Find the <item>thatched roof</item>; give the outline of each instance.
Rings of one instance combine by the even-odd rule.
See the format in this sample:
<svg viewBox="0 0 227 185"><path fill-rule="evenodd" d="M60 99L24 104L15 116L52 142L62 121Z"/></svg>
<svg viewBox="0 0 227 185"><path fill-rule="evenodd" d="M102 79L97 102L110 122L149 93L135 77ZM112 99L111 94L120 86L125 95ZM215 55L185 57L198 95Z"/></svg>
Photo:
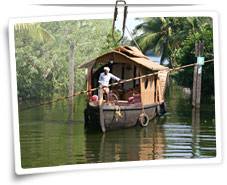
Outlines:
<svg viewBox="0 0 227 185"><path fill-rule="evenodd" d="M93 60L88 62L81 65L80 68L87 68L94 65L96 63L107 63L111 60L115 62L124 61L135 63L153 71L157 71L161 70L168 69L168 68L158 64L152 61L140 51L135 47L127 46L121 46L108 53L105 54Z"/></svg>

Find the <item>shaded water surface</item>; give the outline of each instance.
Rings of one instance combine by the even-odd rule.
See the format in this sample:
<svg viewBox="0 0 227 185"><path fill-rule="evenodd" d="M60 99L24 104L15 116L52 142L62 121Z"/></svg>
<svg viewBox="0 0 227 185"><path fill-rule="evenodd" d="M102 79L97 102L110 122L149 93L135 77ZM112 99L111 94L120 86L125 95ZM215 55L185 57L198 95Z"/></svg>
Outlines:
<svg viewBox="0 0 227 185"><path fill-rule="evenodd" d="M190 97L184 93L179 87L173 87L169 89L169 96L167 101L168 111L164 116L152 120L146 128L136 127L127 129L112 131L105 134L95 132L91 133L85 132L83 120L83 111L85 104L83 98L77 99L75 103L76 107L74 118L74 122L67 122L67 105L63 102L58 103L48 106L31 109L26 111L20 112L20 137L22 164L23 168L39 167L87 163L126 161L147 160L177 158L208 158L216 156L216 148L214 103L210 102L203 103L199 112L191 109Z"/></svg>

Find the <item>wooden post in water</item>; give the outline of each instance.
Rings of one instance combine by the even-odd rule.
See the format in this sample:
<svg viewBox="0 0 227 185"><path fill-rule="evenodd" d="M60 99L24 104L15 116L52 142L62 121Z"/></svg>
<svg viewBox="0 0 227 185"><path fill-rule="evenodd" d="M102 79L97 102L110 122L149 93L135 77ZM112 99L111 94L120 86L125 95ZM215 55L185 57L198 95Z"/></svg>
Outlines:
<svg viewBox="0 0 227 185"><path fill-rule="evenodd" d="M103 133L105 133L106 129L105 130L104 120L103 105L103 91L101 87L98 89L99 106L99 110L100 118L100 125Z"/></svg>
<svg viewBox="0 0 227 185"><path fill-rule="evenodd" d="M192 148L194 158L195 156L196 158L198 154L199 156L200 149L197 147L196 147L200 142L200 137L197 136L200 134L200 111L194 107L192 109L192 139L193 143Z"/></svg>
<svg viewBox="0 0 227 185"><path fill-rule="evenodd" d="M194 68L193 85L193 89L192 102L192 106L196 108L200 108L201 92L201 88L202 70L202 65L204 65L204 57L202 57L204 45L204 43L203 41L199 41L199 42L195 44L195 55L197 58L197 66L196 64Z"/></svg>
<svg viewBox="0 0 227 185"><path fill-rule="evenodd" d="M198 67L197 82L196 95L196 99L195 106L196 108L200 108L201 93L201 86L202 72L202 67L200 64Z"/></svg>
<svg viewBox="0 0 227 185"><path fill-rule="evenodd" d="M196 94L197 84L197 77L198 67L196 64L194 67L193 83L192 100L192 106L195 107L196 103L195 104L196 100L196 96L197 92Z"/></svg>

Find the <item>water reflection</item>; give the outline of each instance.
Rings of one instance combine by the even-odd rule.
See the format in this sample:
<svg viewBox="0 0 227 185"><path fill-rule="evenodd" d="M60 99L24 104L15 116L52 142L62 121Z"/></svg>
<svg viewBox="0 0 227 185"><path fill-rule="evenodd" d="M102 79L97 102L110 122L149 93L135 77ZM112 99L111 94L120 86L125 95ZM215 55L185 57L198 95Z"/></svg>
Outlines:
<svg viewBox="0 0 227 185"><path fill-rule="evenodd" d="M83 115L84 101L80 99L76 104L77 108L74 117L74 122L67 123L67 102L63 103L61 102L45 107L28 110L20 113L20 129L21 159L23 168L54 166L60 165L123 161L151 160L155 160L177 158L208 158L216 156L216 141L215 130L214 107L214 103L209 102L202 104L200 110L191 110L190 100L181 93L180 89L172 89L173 95L169 96L167 103L168 109L168 113L161 117L152 120L146 128L136 127L128 129L117 130L103 134L99 132L85 132L83 120Z"/></svg>
<svg viewBox="0 0 227 185"><path fill-rule="evenodd" d="M193 142L192 149L194 157L198 157L200 156L199 147L200 139L199 135L200 131L200 109L192 108L192 130Z"/></svg>
<svg viewBox="0 0 227 185"><path fill-rule="evenodd" d="M69 164L73 162L73 145L74 147L73 143L74 141L72 136L74 135L73 131L72 124L69 124L69 126L67 128L68 139L67 140L67 153L68 157L67 155L68 162Z"/></svg>
<svg viewBox="0 0 227 185"><path fill-rule="evenodd" d="M163 130L156 124L162 124L162 120L161 119L159 123L159 121L160 120L156 119L150 122L151 125L141 130L140 136L141 140L140 139L139 156L139 160L144 160L159 159L163 158L163 155L165 147L164 133Z"/></svg>
<svg viewBox="0 0 227 185"><path fill-rule="evenodd" d="M97 133L93 133L86 134L86 158L88 162L102 162L125 161L148 160L154 159L158 159L162 158L162 155L164 151L164 133L157 124L157 119L150 122L149 127L143 128L140 127L114 131L103 134Z"/></svg>

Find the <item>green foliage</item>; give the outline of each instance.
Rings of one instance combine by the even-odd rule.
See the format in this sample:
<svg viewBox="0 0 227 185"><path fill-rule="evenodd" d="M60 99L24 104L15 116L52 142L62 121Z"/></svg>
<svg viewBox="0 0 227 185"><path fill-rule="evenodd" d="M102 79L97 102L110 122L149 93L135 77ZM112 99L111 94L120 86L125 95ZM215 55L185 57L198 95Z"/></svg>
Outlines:
<svg viewBox="0 0 227 185"><path fill-rule="evenodd" d="M78 91L85 89L86 83L85 70L77 68L82 63L90 61L98 56L107 52L121 44L129 43L126 37L119 43L115 43L112 38L111 32L112 24L112 20L92 20L60 21L29 24L16 24L15 29L16 53L18 96L23 99L30 98L50 98L55 95L58 96L65 96L68 92L68 86L69 76L68 72L69 58L69 52L70 44L74 43L75 49L75 90ZM170 67L180 66L195 62L194 49L195 42L199 40L204 40L205 44L205 51L204 55L206 59L213 58L212 21L209 17L201 17L197 18L193 17L161 17L157 18L144 18L144 22L135 27L134 34L137 41L142 48L144 52L148 50L152 50L157 54L162 56L161 61L163 61L167 58L170 62ZM204 65L202 91L213 95L213 64ZM181 72L174 74L174 77L179 84L188 87L192 87L192 75L193 69L188 69ZM120 38L121 34L119 30L115 31L115 39Z"/></svg>
<svg viewBox="0 0 227 185"><path fill-rule="evenodd" d="M213 33L211 25L205 24L200 26L200 30L191 34L188 35L185 40L183 40L180 48L176 50L175 54L175 58L177 62L178 66L186 65L191 63L195 63L197 59L196 59L194 51L195 51L195 42L201 40L203 40L205 45L203 57L204 56L206 61L213 58ZM213 64L206 64L203 66L202 81L202 93L205 94L209 95L210 94L214 95L214 71ZM188 87L192 87L193 79L193 72L194 68L188 68L184 70L184 71L176 73L174 77L178 83L180 85Z"/></svg>
<svg viewBox="0 0 227 185"><path fill-rule="evenodd" d="M78 20L76 21L61 21L32 24L19 24L15 26L16 54L17 72L18 92L18 96L23 99L30 98L49 98L54 95L59 96L63 96L67 95L68 81L68 77L69 49L70 43L74 43L75 47L75 89L78 91L85 88L85 84L86 78L84 69L78 69L78 66L83 63L89 61L117 46L113 42L110 35L111 29L111 20ZM120 33L116 33L117 37ZM52 39L46 39L48 38L54 38Z"/></svg>
<svg viewBox="0 0 227 185"><path fill-rule="evenodd" d="M169 59L170 54L173 44L172 33L171 20L167 18L161 17L157 17L153 18L145 18L143 23L137 25L134 31L135 35L138 31L143 33L139 35L136 37L136 40L143 51L144 52L145 52L150 49L152 49L156 55L161 55L161 59L160 63L162 64L163 63L165 59Z"/></svg>
<svg viewBox="0 0 227 185"><path fill-rule="evenodd" d="M149 50L154 51L156 55L160 55L161 59L160 64L166 59L170 62L168 67L177 67L197 62L194 51L195 49L195 43L202 39L205 43L205 47L204 56L206 60L213 58L213 38L212 23L212 19L208 17L164 17L166 18L158 17L154 18L144 18L144 22L136 26L134 33L137 41L142 48L144 53ZM202 93L210 94L214 94L214 73L212 64L208 64L203 67L202 86ZM192 88L193 74L193 68L188 68L183 71L174 74L174 78L177 82L180 85Z"/></svg>
<svg viewBox="0 0 227 185"><path fill-rule="evenodd" d="M35 23L22 23L20 24L16 24L15 27L15 31L18 33L23 33L27 34L35 40L38 40L44 42L50 41L54 41L55 39L51 34L38 23L34 24Z"/></svg>

